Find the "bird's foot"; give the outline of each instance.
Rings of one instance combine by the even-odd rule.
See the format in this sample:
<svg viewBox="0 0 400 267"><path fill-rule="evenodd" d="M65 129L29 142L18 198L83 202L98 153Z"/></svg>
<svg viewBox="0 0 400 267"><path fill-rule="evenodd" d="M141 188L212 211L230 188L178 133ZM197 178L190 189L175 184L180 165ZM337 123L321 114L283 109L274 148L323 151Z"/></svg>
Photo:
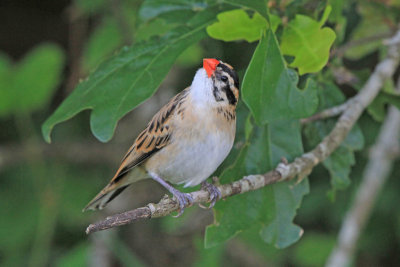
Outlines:
<svg viewBox="0 0 400 267"><path fill-rule="evenodd" d="M179 205L179 208L178 215L172 217L178 217L182 215L184 211L185 207L191 206L193 203L193 199L191 195L191 194L181 192L169 184L163 179L155 173L151 172L149 172L150 177L152 178L163 186L171 193L172 193Z"/></svg>
<svg viewBox="0 0 400 267"><path fill-rule="evenodd" d="M173 194L179 205L179 208L178 215L172 217L180 217L183 213L185 208L192 205L194 200L193 199L190 193L183 193L178 190L174 188L169 191Z"/></svg>
<svg viewBox="0 0 400 267"><path fill-rule="evenodd" d="M214 207L214 206L216 202L217 201L222 198L222 195L219 189L213 184L211 184L206 181L204 181L203 183L202 181L201 188L202 190L206 190L209 193L211 202L208 208L200 204L198 205L202 208L206 208L210 209L210 208Z"/></svg>

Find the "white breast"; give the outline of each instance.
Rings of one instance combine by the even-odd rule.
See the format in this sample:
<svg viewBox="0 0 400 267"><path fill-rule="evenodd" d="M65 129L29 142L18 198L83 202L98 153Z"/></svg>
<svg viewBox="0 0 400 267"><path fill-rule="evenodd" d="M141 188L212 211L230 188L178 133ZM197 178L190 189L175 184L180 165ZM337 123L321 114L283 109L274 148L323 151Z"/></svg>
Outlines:
<svg viewBox="0 0 400 267"><path fill-rule="evenodd" d="M196 118L195 123L189 124L179 126L174 132L170 144L158 152L147 161L146 166L146 170L156 173L165 180L177 184L185 183L185 186L194 186L206 180L218 167L228 155L233 145L235 132L235 121L228 122L224 121L219 121L215 118L211 116L205 116L201 118ZM186 112L185 116L190 116Z"/></svg>
<svg viewBox="0 0 400 267"><path fill-rule="evenodd" d="M210 133L210 132L198 141L190 143L179 143L177 146L177 151L181 151L176 154L174 161L164 170L164 175L170 182L179 184L183 183L187 186L194 186L206 180L218 167L228 155L233 145L233 140L227 133L219 132Z"/></svg>

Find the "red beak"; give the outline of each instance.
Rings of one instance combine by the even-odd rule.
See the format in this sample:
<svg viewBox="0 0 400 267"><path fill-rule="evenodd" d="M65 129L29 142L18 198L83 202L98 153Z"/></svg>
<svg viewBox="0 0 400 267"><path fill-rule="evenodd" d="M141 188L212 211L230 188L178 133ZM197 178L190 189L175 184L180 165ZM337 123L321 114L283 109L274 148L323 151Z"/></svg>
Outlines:
<svg viewBox="0 0 400 267"><path fill-rule="evenodd" d="M206 58L204 59L203 60L203 68L206 70L208 77L212 77L211 76L214 72L216 68L216 66L220 63L219 60L211 58Z"/></svg>

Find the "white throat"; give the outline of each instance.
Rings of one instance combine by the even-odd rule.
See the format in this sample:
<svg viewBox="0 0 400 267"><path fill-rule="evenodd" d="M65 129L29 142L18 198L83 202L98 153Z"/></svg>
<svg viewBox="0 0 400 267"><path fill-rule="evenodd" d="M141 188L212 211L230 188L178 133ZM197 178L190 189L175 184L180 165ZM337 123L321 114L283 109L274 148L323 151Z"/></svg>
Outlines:
<svg viewBox="0 0 400 267"><path fill-rule="evenodd" d="M206 72L204 68L200 68L196 73L192 83L191 86L190 93L192 97L192 99L195 104L202 105L210 105L215 104L215 99L213 95L213 84L212 79L208 77Z"/></svg>

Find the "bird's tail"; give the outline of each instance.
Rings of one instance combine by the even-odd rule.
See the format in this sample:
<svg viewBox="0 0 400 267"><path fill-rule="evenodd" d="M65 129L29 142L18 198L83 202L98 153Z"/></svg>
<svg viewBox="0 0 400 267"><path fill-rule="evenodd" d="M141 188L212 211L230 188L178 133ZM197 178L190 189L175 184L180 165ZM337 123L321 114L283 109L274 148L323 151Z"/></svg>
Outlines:
<svg viewBox="0 0 400 267"><path fill-rule="evenodd" d="M118 177L118 179L112 179L110 183L105 186L87 205L82 211L102 209L111 201L117 196L132 183L138 181L142 179L147 178L147 176L144 171L139 168L134 168L133 170Z"/></svg>

